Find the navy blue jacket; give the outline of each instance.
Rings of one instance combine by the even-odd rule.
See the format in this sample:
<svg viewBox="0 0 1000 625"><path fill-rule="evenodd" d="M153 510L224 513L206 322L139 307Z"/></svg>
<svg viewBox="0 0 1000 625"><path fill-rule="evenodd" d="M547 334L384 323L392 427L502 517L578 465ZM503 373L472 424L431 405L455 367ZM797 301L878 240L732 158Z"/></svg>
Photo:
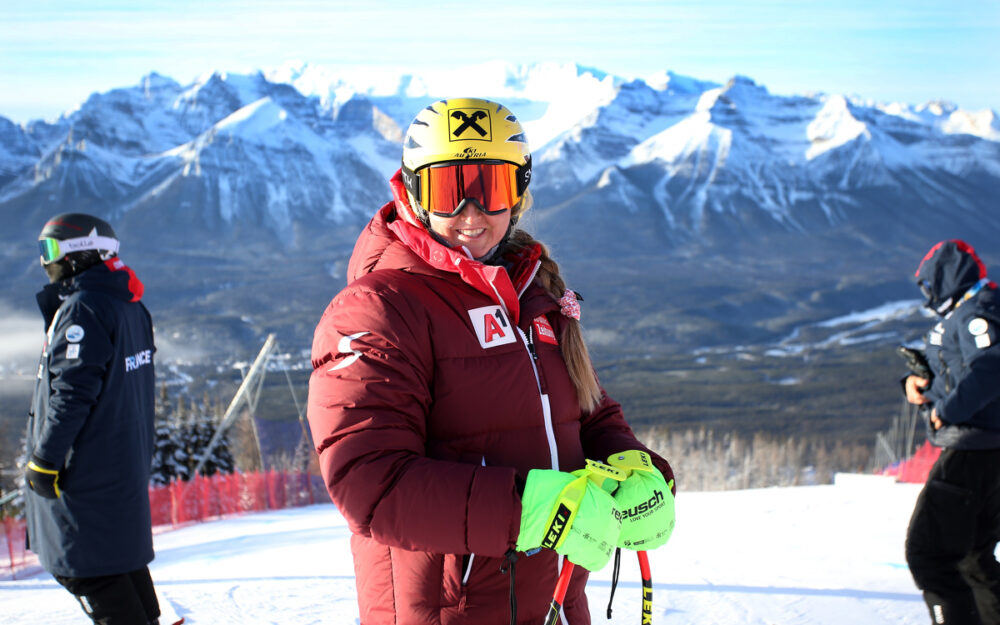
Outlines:
<svg viewBox="0 0 1000 625"><path fill-rule="evenodd" d="M917 272L918 282L923 281L930 307L945 314L925 337L925 355L935 375L931 385L924 394L932 403L945 426L937 431L928 430L928 438L935 445L960 449L1000 449L1000 299L996 284L987 280L985 268L972 248L960 241L949 241L935 246L925 258Z"/></svg>
<svg viewBox="0 0 1000 625"><path fill-rule="evenodd" d="M155 351L151 318L141 301L142 284L119 259L114 258L65 281L48 285L36 296L48 329L38 372L27 436L27 452L61 469L59 483L62 497L49 500L26 490L28 545L39 557L44 568L52 574L70 577L87 577L117 574L141 568L154 559L148 489L153 444L155 387L153 357Z"/></svg>

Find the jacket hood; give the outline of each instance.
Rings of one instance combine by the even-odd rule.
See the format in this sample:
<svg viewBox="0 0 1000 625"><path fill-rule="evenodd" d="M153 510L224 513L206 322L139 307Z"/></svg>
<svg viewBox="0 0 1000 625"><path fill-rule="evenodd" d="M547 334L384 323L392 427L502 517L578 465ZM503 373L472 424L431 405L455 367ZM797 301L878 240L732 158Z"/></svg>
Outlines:
<svg viewBox="0 0 1000 625"><path fill-rule="evenodd" d="M389 180L394 200L383 205L363 230L356 243L348 267L347 282L350 283L377 269L391 268L420 271L421 257L430 258L429 247L436 243L410 209L400 170ZM411 249L409 244L416 246Z"/></svg>
<svg viewBox="0 0 1000 625"><path fill-rule="evenodd" d="M916 281L926 296L925 306L942 315L951 310L964 294L981 280L986 278L987 273L986 268L972 247L963 241L956 239L940 242L931 248L922 260L915 274Z"/></svg>

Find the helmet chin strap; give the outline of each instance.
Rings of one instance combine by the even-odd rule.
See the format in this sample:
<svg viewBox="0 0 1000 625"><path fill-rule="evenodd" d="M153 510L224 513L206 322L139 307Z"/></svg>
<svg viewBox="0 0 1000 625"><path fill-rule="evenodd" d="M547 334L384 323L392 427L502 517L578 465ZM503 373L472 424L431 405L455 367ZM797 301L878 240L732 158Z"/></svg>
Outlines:
<svg viewBox="0 0 1000 625"><path fill-rule="evenodd" d="M48 276L50 284L54 284L73 276L73 271L71 263L65 258L48 264L44 264L43 268Z"/></svg>
<svg viewBox="0 0 1000 625"><path fill-rule="evenodd" d="M55 283L72 278L102 261L102 255L93 249L88 251L71 253L56 261L42 265L49 278L50 283Z"/></svg>
<svg viewBox="0 0 1000 625"><path fill-rule="evenodd" d="M945 316L953 308L954 300L951 296L949 298L941 303L935 310L936 313L941 316Z"/></svg>

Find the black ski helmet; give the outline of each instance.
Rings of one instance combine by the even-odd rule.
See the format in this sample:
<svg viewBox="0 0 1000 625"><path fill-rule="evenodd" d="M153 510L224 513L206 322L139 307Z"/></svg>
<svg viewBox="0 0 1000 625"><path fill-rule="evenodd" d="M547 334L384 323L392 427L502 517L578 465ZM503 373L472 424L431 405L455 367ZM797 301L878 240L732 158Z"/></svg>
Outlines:
<svg viewBox="0 0 1000 625"><path fill-rule="evenodd" d="M914 276L925 298L924 306L943 316L955 307L963 295L979 281L985 279L987 275L986 267L971 245L959 239L940 241L930 249L921 261Z"/></svg>
<svg viewBox="0 0 1000 625"><path fill-rule="evenodd" d="M39 236L39 245L42 265L53 282L74 276L96 264L117 255L119 247L119 241L112 227L105 221L92 215L81 213L65 213L54 216L47 221Z"/></svg>

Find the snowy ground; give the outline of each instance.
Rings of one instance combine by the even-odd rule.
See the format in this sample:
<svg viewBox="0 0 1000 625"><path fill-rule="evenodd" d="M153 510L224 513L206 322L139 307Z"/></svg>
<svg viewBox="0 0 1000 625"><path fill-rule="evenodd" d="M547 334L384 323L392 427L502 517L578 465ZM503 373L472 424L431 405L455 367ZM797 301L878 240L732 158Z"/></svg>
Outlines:
<svg viewBox="0 0 1000 625"><path fill-rule="evenodd" d="M650 554L654 585L654 623L714 625L924 625L930 620L906 568L903 551L905 528L920 486L893 483L877 477L842 476L837 485L704 493L682 493L677 500L678 525L670 544ZM346 625L358 622L347 528L332 504L250 515L192 526L156 535L156 559L150 567L159 590L189 625L323 624ZM87 622L75 600L46 573L23 579L0 581L0 624L82 625ZM639 623L641 595L637 562L624 552L612 623ZM610 567L591 576L588 592L594 624L607 623L605 612L610 586Z"/></svg>

